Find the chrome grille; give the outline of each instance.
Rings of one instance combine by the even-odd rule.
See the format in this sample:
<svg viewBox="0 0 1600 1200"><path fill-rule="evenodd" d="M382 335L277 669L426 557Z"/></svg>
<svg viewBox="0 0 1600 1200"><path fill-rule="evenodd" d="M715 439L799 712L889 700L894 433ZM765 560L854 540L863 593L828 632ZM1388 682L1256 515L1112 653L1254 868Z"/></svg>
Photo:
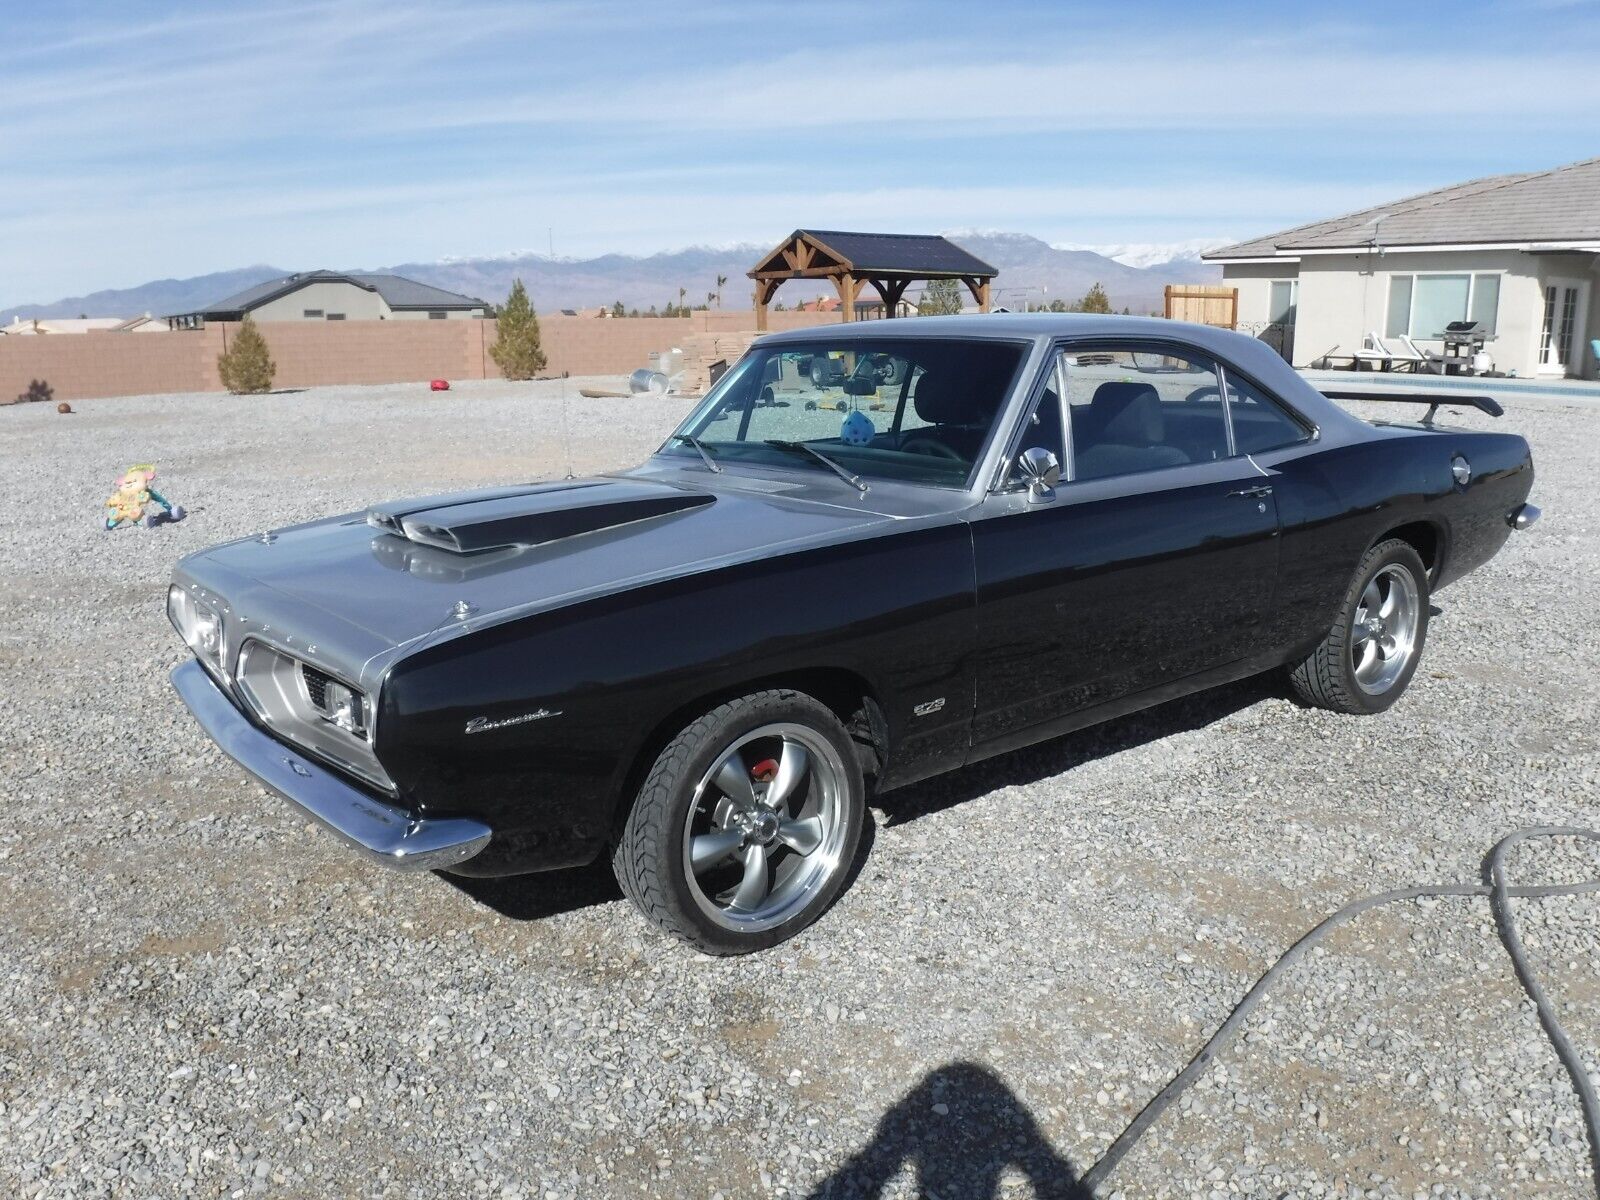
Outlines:
<svg viewBox="0 0 1600 1200"><path fill-rule="evenodd" d="M323 712L329 711L326 700L326 689L331 680L330 676L305 663L300 663L301 676L309 699L314 707Z"/></svg>

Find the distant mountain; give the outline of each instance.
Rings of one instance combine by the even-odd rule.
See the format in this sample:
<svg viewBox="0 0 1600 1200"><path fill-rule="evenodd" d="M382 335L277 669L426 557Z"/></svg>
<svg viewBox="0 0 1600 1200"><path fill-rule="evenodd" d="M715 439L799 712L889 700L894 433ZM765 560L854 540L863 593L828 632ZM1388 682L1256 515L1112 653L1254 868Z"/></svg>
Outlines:
<svg viewBox="0 0 1600 1200"><path fill-rule="evenodd" d="M194 311L213 301L227 297L261 282L288 274L286 270L263 264L184 279L164 279L129 288L99 291L85 296L72 297L45 304L22 305L0 310L0 324L10 324L14 318L60 318L117 316L127 318L147 313L160 316Z"/></svg>
<svg viewBox="0 0 1600 1200"><path fill-rule="evenodd" d="M610 305L619 300L630 310L678 304L680 287L688 305L703 305L723 275L722 304L729 308L749 308L752 284L744 274L771 244L699 246L645 256L610 254L588 259L553 258L530 253L412 263L361 269L396 274L493 302L502 302L514 279L522 278L538 311L545 312ZM1139 313L1160 311L1164 284L1220 281L1220 269L1198 262L1191 242L1165 246L1057 247L1031 235L1001 232L960 232L947 235L999 270L994 301L1012 309L1059 299L1071 304L1100 282L1114 307ZM165 315L193 311L260 282L287 274L286 269L260 265L181 280L161 280L137 287L0 310L0 325L20 317ZM787 304L831 292L827 285L795 280L785 284L776 299Z"/></svg>
<svg viewBox="0 0 1600 1200"><path fill-rule="evenodd" d="M626 308L646 310L680 303L679 288L685 289L683 302L693 306L706 304L708 294L715 292L718 274L728 279L722 290L722 304L728 308L749 308L752 303L752 283L744 274L770 247L751 244L716 248L699 246L645 256L609 254L589 259L552 258L530 253L426 263L401 263L381 270L497 303L503 302L516 278L522 279L538 312L609 306L620 299ZM832 290L814 284L786 284L778 298L789 304Z"/></svg>
<svg viewBox="0 0 1600 1200"><path fill-rule="evenodd" d="M1145 267L1119 261L1101 251L1072 247L1056 247L1030 235L1009 233L953 234L953 239L1000 270L995 285L998 302L1017 309L1025 302L1046 304L1058 298L1070 304L1084 295L1095 282L1103 286L1113 307L1138 313L1161 312L1164 288L1168 283L1209 282L1221 281L1220 269L1196 262L1174 262Z"/></svg>
<svg viewBox="0 0 1600 1200"><path fill-rule="evenodd" d="M1127 265L1147 269L1155 269L1176 263L1198 263L1202 253L1237 240L1224 236L1217 236L1162 243L1056 244L1057 249L1072 250L1089 250Z"/></svg>

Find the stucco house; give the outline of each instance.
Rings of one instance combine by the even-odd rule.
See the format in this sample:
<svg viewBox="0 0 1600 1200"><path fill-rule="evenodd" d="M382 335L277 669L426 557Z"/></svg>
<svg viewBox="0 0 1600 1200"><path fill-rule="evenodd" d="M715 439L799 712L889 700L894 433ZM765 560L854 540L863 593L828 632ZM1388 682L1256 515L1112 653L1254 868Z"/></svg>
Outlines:
<svg viewBox="0 0 1600 1200"><path fill-rule="evenodd" d="M1497 370L1522 376L1598 377L1592 340L1600 336L1600 158L1596 158L1545 171L1481 178L1220 248L1201 257L1223 267L1224 282L1239 288L1239 326L1284 346L1285 357L1297 365L1309 365L1331 355L1349 355L1374 334L1385 339L1407 334L1422 350L1438 351L1447 322L1477 319L1489 336L1485 348Z"/></svg>
<svg viewBox="0 0 1600 1200"><path fill-rule="evenodd" d="M343 273L319 270L297 273L259 284L195 312L170 316L167 322L174 328L196 328L208 321L239 321L247 312L256 322L416 319L457 319L487 316L490 306L483 300L437 288L395 275Z"/></svg>

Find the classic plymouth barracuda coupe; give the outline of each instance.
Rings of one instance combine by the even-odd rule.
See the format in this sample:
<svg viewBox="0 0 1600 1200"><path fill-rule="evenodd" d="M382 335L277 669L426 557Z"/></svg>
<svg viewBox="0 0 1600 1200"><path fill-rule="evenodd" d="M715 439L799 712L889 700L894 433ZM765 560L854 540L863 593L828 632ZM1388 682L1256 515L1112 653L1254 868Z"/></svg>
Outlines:
<svg viewBox="0 0 1600 1200"><path fill-rule="evenodd" d="M849 872L870 795L1223 681L1284 667L1304 701L1348 714L1376 713L1395 703L1418 668L1433 592L1489 560L1512 531L1535 521L1529 446L1518 436L1420 424L1368 424L1330 402L1259 341L1215 329L1137 318L991 315L857 324L763 337L643 466L612 475L394 502L208 549L181 562L169 593L169 616L195 655L173 674L179 692L210 735L254 776L381 863L485 877L572 866L610 854L623 890L655 924L713 954L767 948L804 928L832 902Z"/></svg>

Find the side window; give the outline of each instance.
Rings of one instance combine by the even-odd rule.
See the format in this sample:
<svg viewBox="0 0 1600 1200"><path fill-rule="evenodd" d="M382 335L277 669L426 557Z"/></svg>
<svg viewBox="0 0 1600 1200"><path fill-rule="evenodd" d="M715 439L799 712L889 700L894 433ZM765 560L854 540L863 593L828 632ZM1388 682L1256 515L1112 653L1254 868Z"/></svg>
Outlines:
<svg viewBox="0 0 1600 1200"><path fill-rule="evenodd" d="M1234 431L1236 452L1241 454L1261 452L1299 443L1308 437L1308 432L1276 403L1248 381L1228 373L1226 377L1229 409Z"/></svg>
<svg viewBox="0 0 1600 1200"><path fill-rule="evenodd" d="M1093 479L1223 459L1229 455L1226 425L1215 364L1199 356L1163 347L1148 349L1070 350L1065 357L1075 480Z"/></svg>

